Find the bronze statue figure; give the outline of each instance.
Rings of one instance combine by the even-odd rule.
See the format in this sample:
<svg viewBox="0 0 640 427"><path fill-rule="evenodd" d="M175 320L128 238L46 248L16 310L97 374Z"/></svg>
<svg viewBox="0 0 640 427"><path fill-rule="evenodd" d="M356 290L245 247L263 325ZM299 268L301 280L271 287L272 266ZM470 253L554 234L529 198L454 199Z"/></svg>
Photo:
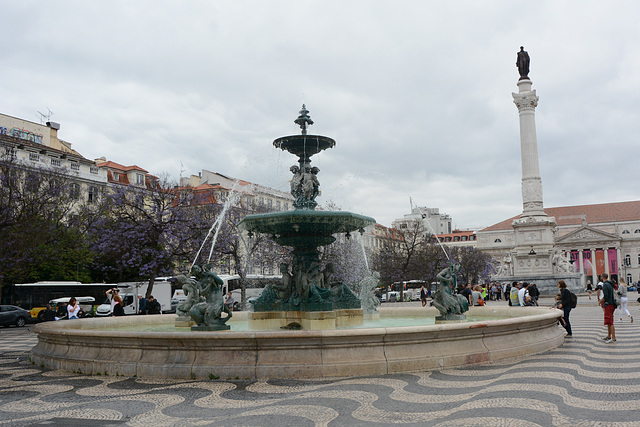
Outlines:
<svg viewBox="0 0 640 427"><path fill-rule="evenodd" d="M520 80L528 79L529 68L530 62L530 58L527 52L525 51L523 46L520 46L520 50L517 54L517 58L516 65L518 69L520 76Z"/></svg>
<svg viewBox="0 0 640 427"><path fill-rule="evenodd" d="M445 320L450 320L459 319L469 308L469 301L462 295L453 293L457 285L457 278L456 273L460 271L461 267L460 263L451 263L448 267L444 269L437 275L437 279L440 281L433 299L433 306L437 308L441 315L440 317Z"/></svg>

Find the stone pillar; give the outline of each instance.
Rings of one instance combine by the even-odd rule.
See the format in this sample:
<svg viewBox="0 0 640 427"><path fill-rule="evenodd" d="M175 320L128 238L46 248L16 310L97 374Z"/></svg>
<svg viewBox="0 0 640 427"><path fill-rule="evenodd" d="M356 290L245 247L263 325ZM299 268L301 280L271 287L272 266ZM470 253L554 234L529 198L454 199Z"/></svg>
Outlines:
<svg viewBox="0 0 640 427"><path fill-rule="evenodd" d="M604 247L603 251L604 251L605 271L609 276L610 278L612 274L610 271L610 266L608 254L608 248L606 247ZM616 272L612 273L614 274L618 273Z"/></svg>
<svg viewBox="0 0 640 427"><path fill-rule="evenodd" d="M583 287L586 287L586 276L584 273L584 269L583 250L581 249L578 251L579 255L579 274L580 274Z"/></svg>
<svg viewBox="0 0 640 427"><path fill-rule="evenodd" d="M592 271L592 275L593 283L596 284L599 282L598 277L597 266L595 260L595 250L591 248L590 247L591 257Z"/></svg>
<svg viewBox="0 0 640 427"><path fill-rule="evenodd" d="M619 281L621 277L626 283L627 279L625 272L625 260L621 258L621 250L620 248L616 248L617 254L617 267L620 274L619 275Z"/></svg>
<svg viewBox="0 0 640 427"><path fill-rule="evenodd" d="M532 82L528 79L518 80L519 92L512 95L519 112L522 167L522 184L523 212L522 216L526 217L531 216L546 216L543 208L542 185L539 168L537 141L535 122L535 108L538 102L538 97L535 90L531 90Z"/></svg>

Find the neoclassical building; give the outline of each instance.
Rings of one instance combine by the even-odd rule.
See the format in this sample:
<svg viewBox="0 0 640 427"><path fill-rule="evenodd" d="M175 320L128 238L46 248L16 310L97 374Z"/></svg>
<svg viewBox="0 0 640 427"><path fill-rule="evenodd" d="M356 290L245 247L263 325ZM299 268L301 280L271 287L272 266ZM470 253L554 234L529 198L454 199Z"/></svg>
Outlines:
<svg viewBox="0 0 640 427"><path fill-rule="evenodd" d="M558 255L553 261L555 270L561 270L568 264L571 270L582 275L581 281L584 286L589 281L596 284L598 275L604 272L617 279L622 278L631 284L640 281L640 201L624 202L545 208L545 214L556 219L556 226L553 232L553 242ZM478 249L485 251L497 260L502 262L508 254L512 252L516 245L516 237L512 223L521 217L518 215L486 228L478 232Z"/></svg>

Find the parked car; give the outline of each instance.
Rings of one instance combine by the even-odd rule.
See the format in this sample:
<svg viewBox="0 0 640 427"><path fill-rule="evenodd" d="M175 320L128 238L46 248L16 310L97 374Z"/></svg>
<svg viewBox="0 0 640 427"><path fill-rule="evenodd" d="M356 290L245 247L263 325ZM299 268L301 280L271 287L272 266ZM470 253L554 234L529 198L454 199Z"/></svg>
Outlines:
<svg viewBox="0 0 640 427"><path fill-rule="evenodd" d="M29 311L19 307L11 305L0 305L0 326L6 326L15 325L19 327L24 326L31 317L31 315Z"/></svg>

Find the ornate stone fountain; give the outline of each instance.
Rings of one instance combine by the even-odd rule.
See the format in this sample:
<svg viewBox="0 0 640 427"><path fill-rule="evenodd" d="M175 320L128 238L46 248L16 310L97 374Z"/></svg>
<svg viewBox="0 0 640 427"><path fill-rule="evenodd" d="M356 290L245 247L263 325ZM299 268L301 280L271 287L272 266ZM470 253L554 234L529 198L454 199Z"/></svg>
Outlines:
<svg viewBox="0 0 640 427"><path fill-rule="evenodd" d="M270 234L276 243L293 248L291 265L281 264L283 279L280 284L267 287L262 294L254 303L254 322L278 322L285 326L292 323L298 323L305 329L327 328L331 323L340 327L342 317L349 323L362 322L361 301L353 294L347 285L333 279L333 267L330 263L321 270L319 247L328 245L336 241L334 235L339 233L364 232L364 227L376 222L373 218L343 211L316 211L317 203L315 199L320 194L318 176L319 168L311 166L311 157L324 150L335 146L335 141L329 137L307 134L307 127L313 124L304 103L299 116L294 122L302 128L301 134L281 137L274 141L273 146L298 156L298 165L292 166L291 193L294 198L294 210L252 215L247 216L240 222L239 227L249 232L250 237L255 233Z"/></svg>

